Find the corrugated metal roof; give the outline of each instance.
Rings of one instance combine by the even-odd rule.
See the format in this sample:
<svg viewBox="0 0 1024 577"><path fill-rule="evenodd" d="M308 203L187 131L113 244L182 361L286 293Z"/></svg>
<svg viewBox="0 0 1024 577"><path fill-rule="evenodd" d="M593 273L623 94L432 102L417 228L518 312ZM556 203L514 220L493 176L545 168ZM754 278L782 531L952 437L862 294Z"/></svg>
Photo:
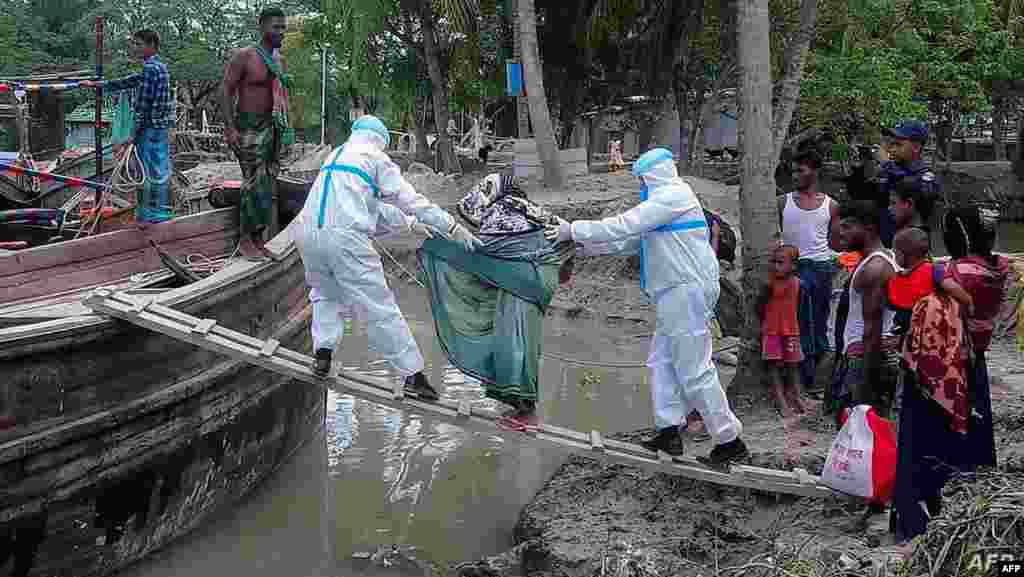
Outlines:
<svg viewBox="0 0 1024 577"><path fill-rule="evenodd" d="M70 114L65 117L65 122L70 123L91 123L95 122L95 102L88 102L80 105ZM114 106L111 101L107 100L104 103L102 115L102 122L107 123L112 122L114 115Z"/></svg>

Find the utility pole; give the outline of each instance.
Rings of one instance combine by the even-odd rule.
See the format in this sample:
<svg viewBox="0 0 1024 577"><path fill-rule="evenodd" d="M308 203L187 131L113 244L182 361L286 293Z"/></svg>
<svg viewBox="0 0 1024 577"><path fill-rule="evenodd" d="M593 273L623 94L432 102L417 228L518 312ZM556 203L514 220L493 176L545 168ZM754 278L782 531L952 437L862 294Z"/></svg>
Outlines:
<svg viewBox="0 0 1024 577"><path fill-rule="evenodd" d="M97 84L95 88L95 124L94 133L96 173L95 182L101 182L103 171L102 117L103 111L103 88L101 83L103 79L103 50L104 20L103 16L96 16L96 79ZM98 185L95 190L95 199L94 204L99 211L102 190Z"/></svg>
<svg viewBox="0 0 1024 577"><path fill-rule="evenodd" d="M525 90L526 85L522 55L521 25L519 15L519 0L511 0L515 5L515 9L513 18L514 34L513 59L518 64L520 72L521 86L520 94L516 99L517 129L517 138L522 139L526 139L531 137L529 126L529 104Z"/></svg>
<svg viewBox="0 0 1024 577"><path fill-rule="evenodd" d="M322 52L321 57L321 72L322 76L321 97L321 131L320 144L324 146L325 142L327 121L326 106L326 87L327 83L326 79L327 61L327 48L325 43L321 48Z"/></svg>

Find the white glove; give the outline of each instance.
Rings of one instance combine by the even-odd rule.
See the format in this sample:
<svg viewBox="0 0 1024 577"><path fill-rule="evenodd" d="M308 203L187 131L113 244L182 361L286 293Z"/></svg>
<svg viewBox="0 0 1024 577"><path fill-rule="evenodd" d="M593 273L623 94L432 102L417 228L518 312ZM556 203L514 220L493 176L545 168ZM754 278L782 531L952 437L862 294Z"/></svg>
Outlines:
<svg viewBox="0 0 1024 577"><path fill-rule="evenodd" d="M456 223L448 235L450 239L462 245L465 250L469 252L474 252L475 250L483 245L482 241L474 235L461 224Z"/></svg>
<svg viewBox="0 0 1024 577"><path fill-rule="evenodd" d="M562 219L559 219L559 225L557 241L560 242L569 242L573 241L571 223L568 222Z"/></svg>
<svg viewBox="0 0 1024 577"><path fill-rule="evenodd" d="M410 224L409 228L410 232L419 234L424 236L428 238L434 238L436 231L429 226L417 220L413 220Z"/></svg>
<svg viewBox="0 0 1024 577"><path fill-rule="evenodd" d="M546 238L549 242L562 242L572 240L571 235L571 224L560 217L555 216L557 220L556 224L550 225L547 227L544 234Z"/></svg>

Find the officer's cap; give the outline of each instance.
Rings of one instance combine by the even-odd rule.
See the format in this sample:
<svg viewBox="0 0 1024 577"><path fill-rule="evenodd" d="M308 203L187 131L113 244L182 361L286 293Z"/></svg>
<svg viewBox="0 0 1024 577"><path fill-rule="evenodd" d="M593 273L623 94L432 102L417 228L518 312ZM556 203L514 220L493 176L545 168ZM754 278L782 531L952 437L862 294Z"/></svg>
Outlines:
<svg viewBox="0 0 1024 577"><path fill-rule="evenodd" d="M908 140L921 143L925 143L928 138L928 126L923 122L915 120L904 120L892 129L883 129L883 135L900 140Z"/></svg>

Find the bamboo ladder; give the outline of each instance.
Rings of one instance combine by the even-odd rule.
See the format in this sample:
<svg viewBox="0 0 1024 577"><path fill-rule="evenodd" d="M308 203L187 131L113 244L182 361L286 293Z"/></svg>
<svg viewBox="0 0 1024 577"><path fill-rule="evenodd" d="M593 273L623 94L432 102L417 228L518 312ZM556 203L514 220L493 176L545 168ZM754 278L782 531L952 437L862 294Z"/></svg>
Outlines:
<svg viewBox="0 0 1024 577"><path fill-rule="evenodd" d="M317 377L311 370L313 358L283 347L277 339L260 340L217 324L215 319L201 319L154 302L153 297L136 296L100 287L82 302L92 310L229 357L258 366L278 374L403 411L416 411L469 429L527 436L552 445L587 452L598 459L635 466L650 471L677 475L705 482L753 490L818 498L842 496L821 483L819 478L800 468L789 472L751 466L733 465L726 471L709 468L692 457L673 457L661 452L655 453L638 445L609 439L598 431L582 432L546 424L524 433L502 430L497 424L497 414L472 408L470 399L462 399L456 403L444 400L430 401L406 395L401 379L386 379L352 371L341 371L327 378Z"/></svg>

